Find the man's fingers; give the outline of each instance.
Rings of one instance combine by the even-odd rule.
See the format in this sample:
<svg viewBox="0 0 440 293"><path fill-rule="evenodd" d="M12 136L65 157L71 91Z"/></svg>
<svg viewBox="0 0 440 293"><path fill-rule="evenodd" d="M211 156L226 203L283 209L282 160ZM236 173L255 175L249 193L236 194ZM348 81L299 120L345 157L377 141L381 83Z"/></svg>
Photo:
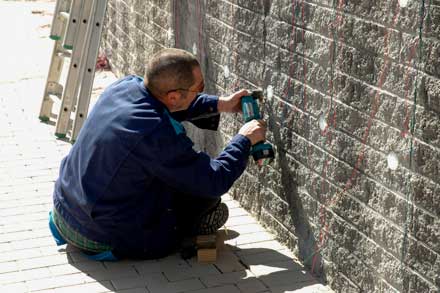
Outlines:
<svg viewBox="0 0 440 293"><path fill-rule="evenodd" d="M266 121L262 120L258 120L259 123L264 127L268 126L267 125Z"/></svg>
<svg viewBox="0 0 440 293"><path fill-rule="evenodd" d="M235 96L242 97L250 94L249 93L246 89L245 89L243 89L239 91L234 94Z"/></svg>

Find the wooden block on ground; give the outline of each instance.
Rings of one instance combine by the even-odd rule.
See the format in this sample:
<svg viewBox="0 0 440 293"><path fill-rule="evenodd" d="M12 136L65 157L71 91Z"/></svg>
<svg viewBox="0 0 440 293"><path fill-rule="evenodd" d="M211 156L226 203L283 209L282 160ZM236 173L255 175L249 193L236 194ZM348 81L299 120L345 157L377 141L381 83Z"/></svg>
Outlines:
<svg viewBox="0 0 440 293"><path fill-rule="evenodd" d="M216 262L217 255L217 251L216 248L205 248L201 249L198 249L197 254L199 264L200 263L212 263Z"/></svg>
<svg viewBox="0 0 440 293"><path fill-rule="evenodd" d="M201 235L197 236L196 243L196 244L199 249L204 248L215 248L216 246L216 234L212 234L208 235Z"/></svg>

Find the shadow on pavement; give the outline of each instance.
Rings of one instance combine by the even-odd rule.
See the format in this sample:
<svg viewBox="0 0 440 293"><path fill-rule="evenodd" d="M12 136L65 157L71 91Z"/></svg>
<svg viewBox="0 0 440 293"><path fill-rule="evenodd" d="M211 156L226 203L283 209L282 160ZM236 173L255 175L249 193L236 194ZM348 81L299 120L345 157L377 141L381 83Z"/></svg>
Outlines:
<svg viewBox="0 0 440 293"><path fill-rule="evenodd" d="M95 262L88 259L78 250L68 245L66 250L69 254L69 263L78 270L86 274L91 278L109 290L119 290L130 289L149 290L140 292L179 292L203 290L201 292L291 292L328 292L326 287L318 282L302 265L289 256L291 252L284 250L280 251L266 248L241 248L237 246L223 243L223 242L239 237L239 233L233 230L219 230L218 235L219 242L217 246L217 262L210 264L198 263L196 257L184 261L178 253L174 254L162 259L154 260L123 260L116 262Z"/></svg>

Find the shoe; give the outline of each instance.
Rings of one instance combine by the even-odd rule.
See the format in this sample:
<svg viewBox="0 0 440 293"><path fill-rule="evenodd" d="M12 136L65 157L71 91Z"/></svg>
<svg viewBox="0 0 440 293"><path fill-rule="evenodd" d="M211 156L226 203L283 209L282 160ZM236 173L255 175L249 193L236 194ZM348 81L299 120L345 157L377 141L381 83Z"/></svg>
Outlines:
<svg viewBox="0 0 440 293"><path fill-rule="evenodd" d="M212 211L205 215L201 217L200 225L198 231L198 235L207 235L215 233L219 229L225 224L227 220L229 215L229 211L227 205L221 202Z"/></svg>

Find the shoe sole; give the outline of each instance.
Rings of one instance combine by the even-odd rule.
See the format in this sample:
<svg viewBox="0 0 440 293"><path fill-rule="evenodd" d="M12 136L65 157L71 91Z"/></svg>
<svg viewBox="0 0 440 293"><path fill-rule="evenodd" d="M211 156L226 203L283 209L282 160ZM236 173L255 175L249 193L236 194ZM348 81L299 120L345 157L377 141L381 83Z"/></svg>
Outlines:
<svg viewBox="0 0 440 293"><path fill-rule="evenodd" d="M227 205L223 203L220 203L216 209L207 215L203 218L202 218L200 226L198 233L200 235L204 235L213 234L225 224L227 220L229 215L229 211Z"/></svg>

